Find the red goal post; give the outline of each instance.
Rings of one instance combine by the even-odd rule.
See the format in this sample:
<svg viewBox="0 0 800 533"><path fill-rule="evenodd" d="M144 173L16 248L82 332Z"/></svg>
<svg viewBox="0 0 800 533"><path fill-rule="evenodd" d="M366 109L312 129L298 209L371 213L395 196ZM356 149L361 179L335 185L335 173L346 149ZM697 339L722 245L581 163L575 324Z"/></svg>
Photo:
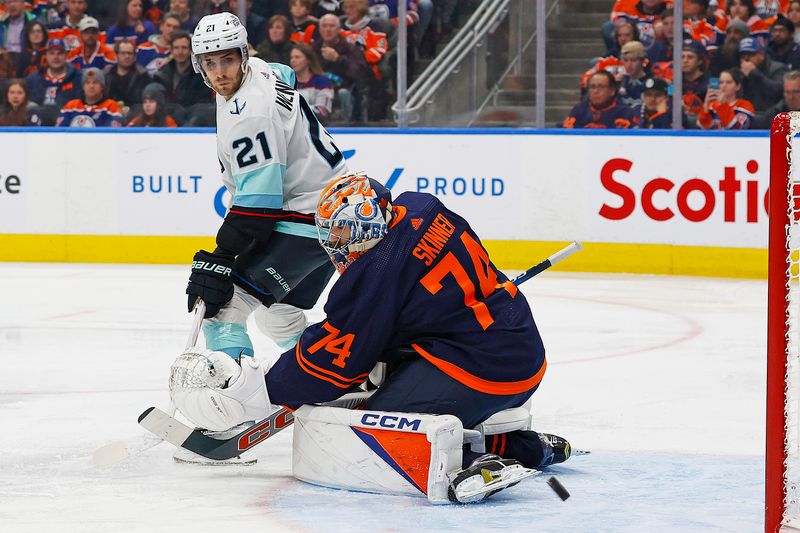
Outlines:
<svg viewBox="0 0 800 533"><path fill-rule="evenodd" d="M765 482L765 532L800 531L800 441L798 433L800 426L798 403L800 399L800 275L798 268L800 261L800 174L793 159L792 140L800 130L800 113L780 113L773 121L770 135L769 250L767 352L767 362Z"/></svg>

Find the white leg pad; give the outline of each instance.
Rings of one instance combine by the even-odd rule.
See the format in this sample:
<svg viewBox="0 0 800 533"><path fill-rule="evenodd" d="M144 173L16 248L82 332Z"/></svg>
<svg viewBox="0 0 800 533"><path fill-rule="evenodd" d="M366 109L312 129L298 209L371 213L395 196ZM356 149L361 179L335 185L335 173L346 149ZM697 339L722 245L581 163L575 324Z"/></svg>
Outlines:
<svg viewBox="0 0 800 533"><path fill-rule="evenodd" d="M449 483L448 474L460 470L462 462L463 428L457 417L380 411L356 411L332 407L304 406L295 412L293 448L293 474L297 479L322 486L368 492L427 496L431 503L449 503L447 495Z"/></svg>
<svg viewBox="0 0 800 533"><path fill-rule="evenodd" d="M509 408L494 414L482 423L474 428L475 432L479 433L479 437L471 431L465 432L465 442L469 443L472 451L479 453L486 453L484 436L506 433L519 430L529 430L532 426L532 418L529 401L521 407Z"/></svg>
<svg viewBox="0 0 800 533"><path fill-rule="evenodd" d="M307 319L303 310L287 304L275 303L269 307L261 306L255 311L255 319L258 329L282 348L287 349L292 347L300 337L307 324Z"/></svg>

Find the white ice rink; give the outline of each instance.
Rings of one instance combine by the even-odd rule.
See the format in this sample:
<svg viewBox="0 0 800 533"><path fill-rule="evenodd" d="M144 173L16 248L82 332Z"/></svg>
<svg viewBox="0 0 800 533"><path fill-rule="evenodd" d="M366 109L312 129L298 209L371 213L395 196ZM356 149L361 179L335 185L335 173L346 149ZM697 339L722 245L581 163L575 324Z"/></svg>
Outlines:
<svg viewBox="0 0 800 533"><path fill-rule="evenodd" d="M766 283L762 281L646 276L545 273L523 285L548 350L548 371L533 401L535 428L567 437L575 447L593 451L499 494L483 505L432 507L423 499L333 491L304 484L291 477L290 430L254 448L260 462L253 467L198 467L172 463L170 445L164 444L115 467L93 467L90 457L94 449L113 440L141 435L136 418L145 407L166 405L168 368L185 344L191 321L185 310L186 267L150 266L0 264L0 532L72 532L375 531L473 531L612 532L763 531L763 477ZM563 503L544 482L555 474L573 495ZM255 333L257 355L273 358L279 352ZM312 319L322 318L320 309L313 310Z"/></svg>

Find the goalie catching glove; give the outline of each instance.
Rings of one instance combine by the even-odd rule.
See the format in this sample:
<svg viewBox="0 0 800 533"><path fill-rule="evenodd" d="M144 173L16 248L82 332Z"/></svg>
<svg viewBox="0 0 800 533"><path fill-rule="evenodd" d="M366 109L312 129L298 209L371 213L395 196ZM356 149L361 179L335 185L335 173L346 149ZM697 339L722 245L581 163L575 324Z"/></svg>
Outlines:
<svg viewBox="0 0 800 533"><path fill-rule="evenodd" d="M171 398L179 411L198 427L216 431L223 431L247 421L260 420L270 415L275 409L270 403L264 376L268 369L252 357L241 357L241 366L225 353L202 349L192 348L180 355L172 365L169 385Z"/></svg>
<svg viewBox="0 0 800 533"><path fill-rule="evenodd" d="M233 282L231 276L235 260L232 255L221 253L212 253L201 250L195 254L191 267L191 273L186 291L188 295L188 309L191 313L198 298L202 299L206 306L205 318L212 318L219 312L222 307L232 299L234 292Z"/></svg>

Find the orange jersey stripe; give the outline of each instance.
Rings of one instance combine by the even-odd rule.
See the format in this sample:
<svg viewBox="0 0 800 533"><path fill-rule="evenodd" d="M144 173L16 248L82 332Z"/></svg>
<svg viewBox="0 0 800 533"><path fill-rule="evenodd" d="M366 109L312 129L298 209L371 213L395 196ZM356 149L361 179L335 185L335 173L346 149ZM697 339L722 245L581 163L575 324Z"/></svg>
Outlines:
<svg viewBox="0 0 800 533"><path fill-rule="evenodd" d="M369 374L368 373L360 374L353 378L346 378L329 370L316 366L304 357L299 342L296 348L296 358L301 368L307 373L317 378L328 382L340 388L348 389L355 384L363 382Z"/></svg>
<svg viewBox="0 0 800 533"><path fill-rule="evenodd" d="M534 375L527 379L513 382L497 382L483 379L476 376L459 367L454 364L434 356L426 351L417 344L411 344L412 348L424 358L443 372L457 381L477 391L488 394L499 395L510 395L517 394L528 391L540 383L546 370L546 360L544 361L540 370Z"/></svg>

